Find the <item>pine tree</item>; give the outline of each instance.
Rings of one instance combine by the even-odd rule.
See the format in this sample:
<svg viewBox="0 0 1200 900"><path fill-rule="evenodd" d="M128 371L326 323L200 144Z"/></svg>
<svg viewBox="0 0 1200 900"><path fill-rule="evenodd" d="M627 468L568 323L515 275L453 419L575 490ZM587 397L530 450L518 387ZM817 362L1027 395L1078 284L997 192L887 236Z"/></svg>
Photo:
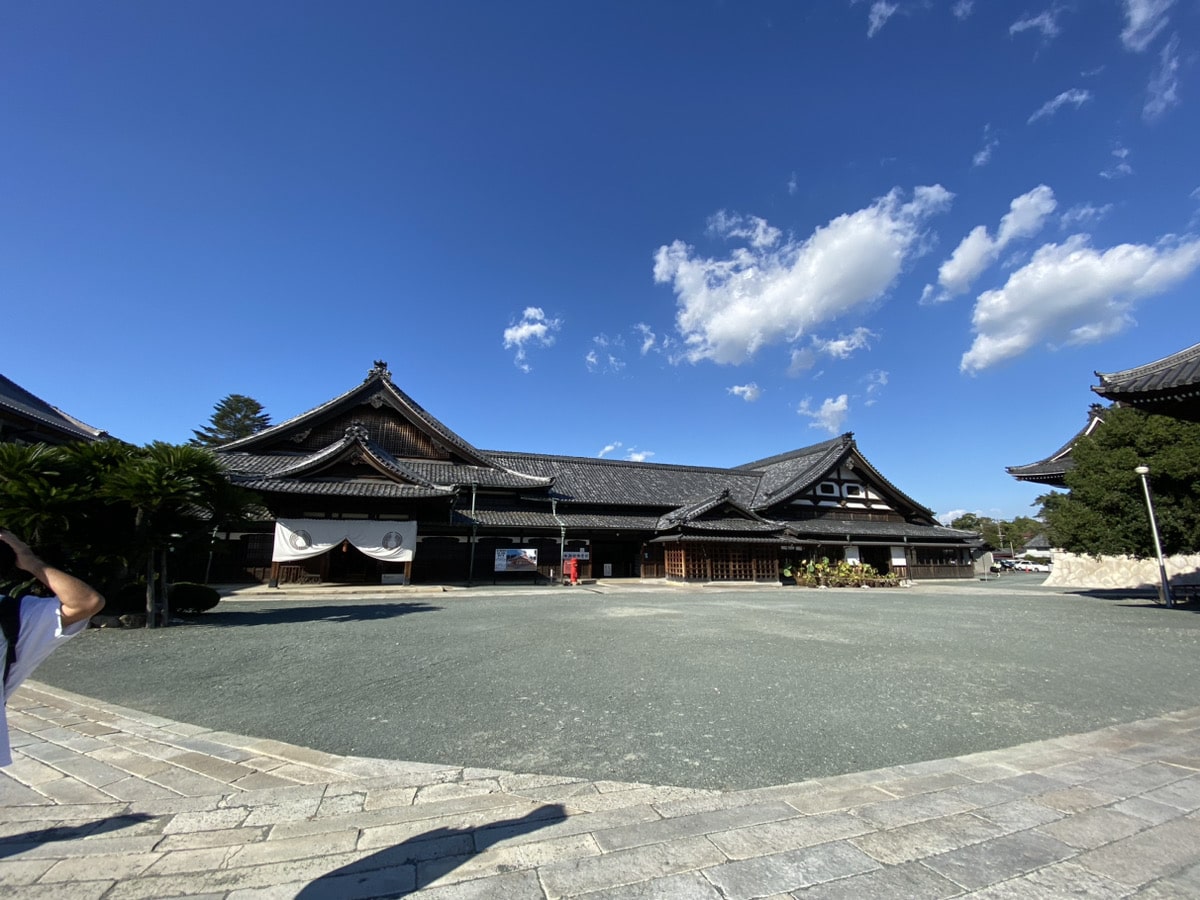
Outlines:
<svg viewBox="0 0 1200 900"><path fill-rule="evenodd" d="M212 447L220 446L261 431L270 426L270 416L263 411L262 405L248 395L232 394L225 397L216 404L208 426L193 431L194 438L188 442L191 446Z"/></svg>

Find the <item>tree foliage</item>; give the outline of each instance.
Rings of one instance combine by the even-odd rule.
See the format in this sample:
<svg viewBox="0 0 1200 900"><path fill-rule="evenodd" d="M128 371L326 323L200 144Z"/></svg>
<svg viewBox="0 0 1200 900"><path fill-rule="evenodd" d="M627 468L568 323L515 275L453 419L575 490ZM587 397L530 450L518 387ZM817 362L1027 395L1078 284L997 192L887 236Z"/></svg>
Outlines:
<svg viewBox="0 0 1200 900"><path fill-rule="evenodd" d="M1019 516L1011 520L996 519L972 513L966 513L951 521L950 527L980 533L986 544L996 550L1013 549L1020 549L1031 539L1045 530L1045 526L1035 518Z"/></svg>
<svg viewBox="0 0 1200 900"><path fill-rule="evenodd" d="M1065 475L1069 493L1054 492L1039 498L1052 542L1068 551L1095 556L1126 554L1142 558L1154 556L1153 539L1141 480L1134 468L1146 465L1164 554L1191 552L1200 547L1200 424L1149 414L1133 408L1115 408L1105 411L1103 426L1076 443L1072 450L1073 468Z"/></svg>
<svg viewBox="0 0 1200 900"><path fill-rule="evenodd" d="M230 394L219 401L215 406L208 425L193 432L194 437L189 441L190 445L210 448L220 446L241 438L247 437L270 426L270 417L259 402L248 396L239 394Z"/></svg>
<svg viewBox="0 0 1200 900"><path fill-rule="evenodd" d="M154 443L140 449L115 440L62 446L0 444L0 522L29 541L40 556L98 586L104 592L115 591L132 576L145 572L149 607L155 607L162 598L168 550L208 540L214 526L237 523L252 498L229 483L218 459L209 451L195 446Z"/></svg>

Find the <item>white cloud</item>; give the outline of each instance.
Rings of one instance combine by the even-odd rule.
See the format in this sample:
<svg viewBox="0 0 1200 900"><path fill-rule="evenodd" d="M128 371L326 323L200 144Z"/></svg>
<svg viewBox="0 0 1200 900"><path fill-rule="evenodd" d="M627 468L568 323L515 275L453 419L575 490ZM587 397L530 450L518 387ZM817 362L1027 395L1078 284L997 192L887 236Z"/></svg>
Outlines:
<svg viewBox="0 0 1200 900"><path fill-rule="evenodd" d="M1148 122L1158 119L1169 109L1179 103L1178 91L1180 63L1178 53L1180 40L1176 34L1160 51L1160 66L1152 76L1147 87L1147 99L1143 108L1143 119Z"/></svg>
<svg viewBox="0 0 1200 900"><path fill-rule="evenodd" d="M981 167L987 165L990 161L993 153L1000 142L992 136L992 129L990 124L985 126L983 135L984 143L983 147L975 153L972 159L972 167Z"/></svg>
<svg viewBox="0 0 1200 900"><path fill-rule="evenodd" d="M771 246L755 245L733 249L726 258L703 258L682 240L660 247L655 256L654 281L671 284L678 298L677 326L686 346L685 357L694 363L706 359L721 363L739 364L751 359L760 347L776 341L795 341L809 328L879 299L892 286L907 260L926 251L926 220L948 208L954 195L939 185L916 187L911 201L905 202L898 188L865 208L836 218L801 242L791 237ZM746 231L756 236L767 233L767 224Z"/></svg>
<svg viewBox="0 0 1200 900"><path fill-rule="evenodd" d="M1093 224L1099 222L1113 210L1113 203L1098 207L1090 204L1079 204L1064 212L1060 218L1060 227L1065 230Z"/></svg>
<svg viewBox="0 0 1200 900"><path fill-rule="evenodd" d="M656 335L646 323L637 323L634 328L641 336L642 341L640 349L641 355L645 355L656 346Z"/></svg>
<svg viewBox="0 0 1200 900"><path fill-rule="evenodd" d="M1003 251L1013 241L1035 235L1057 207L1052 189L1045 185L1040 185L1010 201L1010 211L1001 219L995 238L990 236L985 226L976 226L959 244L948 259L940 265L938 281L942 289L936 295L930 285L922 295L922 302L940 302L967 291L972 283Z"/></svg>
<svg viewBox="0 0 1200 900"><path fill-rule="evenodd" d="M728 393L740 397L747 402L755 402L760 398L763 391L756 383L752 382L744 385L737 385L727 388Z"/></svg>
<svg viewBox="0 0 1200 900"><path fill-rule="evenodd" d="M631 447L625 450L624 459L628 461L642 462L655 455L653 451L640 451L635 448ZM597 458L604 458L610 454L621 450L625 447L621 441L613 441L600 450L597 455Z"/></svg>
<svg viewBox="0 0 1200 900"><path fill-rule="evenodd" d="M942 526L949 526L951 522L969 513L973 513L978 515L978 511L974 511L965 509L953 509L946 512L942 513L936 515L936 519Z"/></svg>
<svg viewBox="0 0 1200 900"><path fill-rule="evenodd" d="M1010 36L1019 33L1032 30L1040 32L1043 38L1049 40L1057 36L1062 31L1057 22L1057 18L1061 10L1055 7L1051 8L1035 16L1030 16L1013 23L1010 27Z"/></svg>
<svg viewBox="0 0 1200 900"><path fill-rule="evenodd" d="M1126 20L1126 26L1121 33L1121 39L1127 49L1137 52L1143 52L1168 23L1168 12L1174 4L1174 0L1124 0Z"/></svg>
<svg viewBox="0 0 1200 900"><path fill-rule="evenodd" d="M974 0L957 0L952 7L952 12L955 17L961 21L965 20L971 15L974 5Z"/></svg>
<svg viewBox="0 0 1200 900"><path fill-rule="evenodd" d="M607 371L618 372L626 365L621 358L609 351L610 347L620 348L624 347L624 338L619 335L610 339L604 332L591 338L595 347L586 354L585 360L589 372Z"/></svg>
<svg viewBox="0 0 1200 900"><path fill-rule="evenodd" d="M879 336L864 327L859 327L849 334L841 334L837 339L822 340L814 336L812 340L813 347L816 351L825 353L839 359L847 359L854 351L870 347L870 340Z"/></svg>
<svg viewBox="0 0 1200 900"><path fill-rule="evenodd" d="M1101 251L1090 247L1087 235L1077 234L1058 244L1044 244L1026 265L1012 274L1002 288L979 295L973 314L974 343L962 358L959 369L970 374L1024 353L1037 344L1081 344L1097 341L1122 331L1130 322L1134 302L1166 291L1200 268L1200 239L1178 240L1169 235L1155 246L1123 244Z"/></svg>
<svg viewBox="0 0 1200 900"><path fill-rule="evenodd" d="M873 37L899 9L898 4L877 0L870 9L868 17L868 38Z"/></svg>
<svg viewBox="0 0 1200 900"><path fill-rule="evenodd" d="M781 236L780 230L769 225L767 221L761 217L732 215L722 209L711 217L708 224L708 233L727 238L742 238L748 240L751 246L757 249L769 248L777 243Z"/></svg>
<svg viewBox="0 0 1200 900"><path fill-rule="evenodd" d="M789 195L795 195L798 189L798 182L796 173L792 171L787 183L787 188Z"/></svg>
<svg viewBox="0 0 1200 900"><path fill-rule="evenodd" d="M1133 174L1133 169L1128 160L1130 153L1128 149L1119 145L1112 152L1112 156L1117 160L1113 165L1099 173L1101 177L1110 180L1127 176Z"/></svg>
<svg viewBox="0 0 1200 900"><path fill-rule="evenodd" d="M809 370L815 365L817 357L815 352L811 349L807 348L793 350L791 354L790 362L787 374L791 377L796 377L803 372Z"/></svg>
<svg viewBox="0 0 1200 900"><path fill-rule="evenodd" d="M1090 91L1083 89L1071 89L1061 93L1051 100L1047 102L1029 117L1026 124L1030 124L1042 118L1051 116L1065 105L1072 104L1077 108L1092 99L1092 95Z"/></svg>
<svg viewBox="0 0 1200 900"><path fill-rule="evenodd" d="M546 319L543 309L536 307L529 307L524 310L521 321L505 329L503 336L505 349L516 348L514 363L524 372L529 373L533 368L526 362L526 351L527 345L547 347L554 343L554 334L561 326L561 319Z"/></svg>
<svg viewBox="0 0 1200 900"><path fill-rule="evenodd" d="M889 377L889 372L882 370L876 370L869 373L862 379L866 386L867 399L864 405L873 406L878 400L878 395L888 383Z"/></svg>
<svg viewBox="0 0 1200 900"><path fill-rule="evenodd" d="M842 394L835 398L828 398L824 400L820 408L816 410L811 409L811 401L807 398L801 402L797 410L797 414L814 420L809 423L810 427L819 428L824 428L832 434L838 433L849 411L848 402L848 395Z"/></svg>

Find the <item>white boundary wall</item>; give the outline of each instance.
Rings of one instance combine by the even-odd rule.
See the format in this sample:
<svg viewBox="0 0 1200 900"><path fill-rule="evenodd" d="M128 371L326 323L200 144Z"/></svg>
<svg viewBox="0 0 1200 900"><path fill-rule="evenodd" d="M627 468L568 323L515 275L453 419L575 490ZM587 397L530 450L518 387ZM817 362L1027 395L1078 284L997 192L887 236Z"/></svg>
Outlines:
<svg viewBox="0 0 1200 900"><path fill-rule="evenodd" d="M1137 559L1127 556L1109 556L1098 558L1055 550L1051 553L1053 565L1051 573L1044 582L1047 586L1091 588L1158 588L1161 582L1157 561L1153 559ZM1169 556L1164 562L1169 581L1200 583L1200 554Z"/></svg>

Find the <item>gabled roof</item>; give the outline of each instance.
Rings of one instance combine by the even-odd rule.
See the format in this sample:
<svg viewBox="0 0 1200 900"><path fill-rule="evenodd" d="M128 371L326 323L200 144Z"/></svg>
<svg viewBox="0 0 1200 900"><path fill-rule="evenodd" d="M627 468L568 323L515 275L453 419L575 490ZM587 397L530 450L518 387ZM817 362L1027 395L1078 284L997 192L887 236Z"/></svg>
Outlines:
<svg viewBox="0 0 1200 900"><path fill-rule="evenodd" d="M840 436L820 443L739 466L737 471L759 471L761 475L758 491L751 505L754 510L766 510L807 490L826 478L840 466L847 465L863 473L868 481L886 492L900 505L907 507L909 513L928 518L932 524L934 513L910 497L885 478L866 458L858 448L851 431Z"/></svg>
<svg viewBox="0 0 1200 900"><path fill-rule="evenodd" d="M1103 414L1106 408L1098 404L1090 406L1088 420L1084 427L1055 452L1042 460L1030 464L1006 467L1008 474L1019 480L1051 486L1065 486L1065 475L1074 465L1071 453L1076 443L1081 439L1093 433L1096 428L1103 424Z"/></svg>
<svg viewBox="0 0 1200 900"><path fill-rule="evenodd" d="M361 425L352 425L346 429L344 437L322 451L296 460L274 473L274 478L288 478L317 473L336 462L353 457L370 462L378 472L394 479L398 478L421 487L432 488L436 486L432 482L397 460L371 439L365 427ZM452 488L439 488L449 492Z"/></svg>
<svg viewBox="0 0 1200 900"><path fill-rule="evenodd" d="M0 426L0 439L7 439L10 429L15 429L17 437L23 440L53 442L64 442L77 440L94 441L110 437L107 432L90 426L52 406L4 376L0 374Z"/></svg>
<svg viewBox="0 0 1200 900"><path fill-rule="evenodd" d="M1095 373L1101 383L1091 388L1094 392L1111 401L1144 409L1149 412L1200 422L1200 344L1196 344L1174 354L1141 366L1113 373Z"/></svg>
<svg viewBox="0 0 1200 900"><path fill-rule="evenodd" d="M660 517L657 524L657 530L664 531L681 528L728 532L747 531L760 531L777 532L782 530L782 525L764 518L731 499L730 491L726 489L719 493L674 510Z"/></svg>
<svg viewBox="0 0 1200 900"><path fill-rule="evenodd" d="M451 455L470 464L488 468L491 464L478 450L430 414L393 384L385 363L377 361L362 384L315 408L276 425L222 446L218 452L238 451L252 453L260 453L287 446L287 442L341 413L348 412L367 404L377 407L388 405Z"/></svg>

